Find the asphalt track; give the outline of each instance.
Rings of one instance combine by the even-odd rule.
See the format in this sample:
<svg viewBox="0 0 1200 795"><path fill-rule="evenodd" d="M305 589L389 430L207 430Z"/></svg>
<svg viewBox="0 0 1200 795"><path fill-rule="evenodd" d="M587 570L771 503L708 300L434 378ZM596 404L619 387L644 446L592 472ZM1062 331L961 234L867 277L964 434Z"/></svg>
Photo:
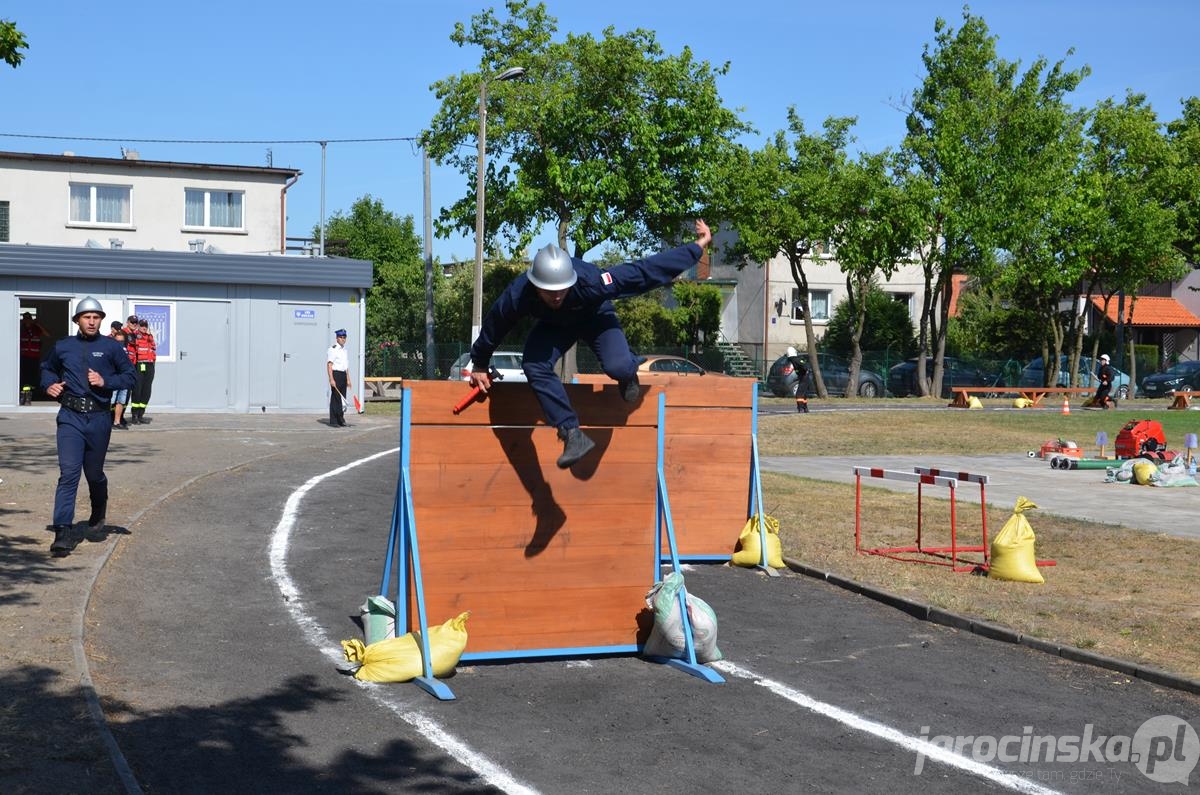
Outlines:
<svg viewBox="0 0 1200 795"><path fill-rule="evenodd" d="M766 788L773 792L1162 792L1134 763L1090 756L1081 761L998 761L996 753L943 752L936 737L1135 736L1147 719L1170 714L1200 726L1200 699L1129 677L915 619L878 602L790 572L778 578L715 564L688 568L688 587L710 603L719 615L724 685L709 684L669 668L631 657L462 666L448 681L458 700L440 703L411 684L366 685L336 672L340 639L362 636L354 619L364 598L378 589L397 473L395 428L370 428L204 477L160 503L131 528L139 542L120 546L98 580L87 616L90 668L114 735L138 788L145 792L493 792L595 793L726 792Z"/></svg>

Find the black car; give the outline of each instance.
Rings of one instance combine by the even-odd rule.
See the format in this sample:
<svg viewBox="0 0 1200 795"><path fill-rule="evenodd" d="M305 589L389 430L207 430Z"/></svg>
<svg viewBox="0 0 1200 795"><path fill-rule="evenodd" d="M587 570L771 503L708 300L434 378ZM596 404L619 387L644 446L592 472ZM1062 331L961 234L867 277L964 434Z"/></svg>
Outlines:
<svg viewBox="0 0 1200 795"><path fill-rule="evenodd" d="M849 378L849 364L845 360L827 353L817 353L822 377L829 395L846 395ZM767 387L774 395L782 397L795 396L800 388L799 380L787 356L782 356L773 363L768 374ZM882 397L885 393L883 380L878 374L860 367L857 389L850 392L862 397ZM804 381L805 395L815 395L814 379L810 375Z"/></svg>
<svg viewBox="0 0 1200 795"><path fill-rule="evenodd" d="M1184 390L1188 391L1200 388L1200 361L1180 361L1166 370L1146 376L1141 383L1141 394L1145 397L1161 397L1168 396L1173 390Z"/></svg>
<svg viewBox="0 0 1200 795"><path fill-rule="evenodd" d="M942 390L942 398L952 398L952 387L979 387L995 385L1001 380L999 376L987 372L976 366L947 355L944 359ZM887 388L894 397L904 397L921 394L917 379L917 358L913 358L889 368ZM934 368L933 358L926 358L926 378L932 379Z"/></svg>

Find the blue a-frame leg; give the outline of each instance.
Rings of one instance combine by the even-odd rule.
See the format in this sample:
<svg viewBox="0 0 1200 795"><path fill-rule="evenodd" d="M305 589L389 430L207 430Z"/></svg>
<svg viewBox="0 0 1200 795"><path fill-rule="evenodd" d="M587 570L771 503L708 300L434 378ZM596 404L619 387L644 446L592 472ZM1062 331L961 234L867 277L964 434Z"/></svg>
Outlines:
<svg viewBox="0 0 1200 795"><path fill-rule="evenodd" d="M395 566L397 585L393 601L397 611L396 633L401 636L401 619L403 615L404 633L412 631L417 634L422 660L423 674L414 679L415 684L441 700L454 700L455 696L448 686L433 676L426 615L410 475L411 419L412 399L411 388L402 389L401 412L401 434L399 475L380 594L387 595L393 565ZM408 578L410 561L417 612L417 627L410 627L408 605Z"/></svg>
<svg viewBox="0 0 1200 795"><path fill-rule="evenodd" d="M758 393L756 384L752 399L751 456L751 465L749 495L747 514L752 520L756 513L759 517L758 526L760 537L760 560L756 567L773 577L780 576L778 572L768 564L768 552L765 510L763 506L758 446L757 442L758 420Z"/></svg>
<svg viewBox="0 0 1200 795"><path fill-rule="evenodd" d="M654 582L661 582L661 553L664 529L668 545L672 571L680 572L680 564L664 469L665 453L665 408L666 396L660 392L658 412L656 499L656 521ZM686 586L680 588L677 596L682 621L685 646L683 658L649 656L648 658L681 670L689 674L713 683L724 683L724 678L714 670L697 661L691 624L688 614L686 600Z"/></svg>

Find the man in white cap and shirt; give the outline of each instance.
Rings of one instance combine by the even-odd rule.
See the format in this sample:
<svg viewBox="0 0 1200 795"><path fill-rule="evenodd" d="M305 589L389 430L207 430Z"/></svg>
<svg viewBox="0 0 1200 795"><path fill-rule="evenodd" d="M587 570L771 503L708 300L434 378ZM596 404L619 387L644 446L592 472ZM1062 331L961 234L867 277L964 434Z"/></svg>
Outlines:
<svg viewBox="0 0 1200 795"><path fill-rule="evenodd" d="M330 427L347 427L344 416L345 400L351 385L348 375L349 358L345 346L348 332L344 329L337 329L335 333L336 343L330 347L327 354L327 373L330 387L329 418Z"/></svg>

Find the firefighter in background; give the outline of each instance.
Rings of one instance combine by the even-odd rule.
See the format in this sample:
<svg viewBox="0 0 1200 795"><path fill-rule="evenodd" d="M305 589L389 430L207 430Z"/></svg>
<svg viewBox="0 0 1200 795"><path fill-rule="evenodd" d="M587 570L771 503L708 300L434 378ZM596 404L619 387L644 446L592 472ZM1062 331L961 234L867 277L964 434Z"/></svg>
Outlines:
<svg viewBox="0 0 1200 795"><path fill-rule="evenodd" d="M1098 385L1096 393L1092 400L1092 405L1104 409L1117 407L1116 399L1110 398L1112 383L1116 375L1110 364L1110 358L1108 354L1102 354L1099 358L1100 366L1097 373Z"/></svg>
<svg viewBox="0 0 1200 795"><path fill-rule="evenodd" d="M807 386L806 382L808 374L808 369L804 360L794 347L790 346L785 350L788 360L797 376L797 390L795 396L797 412L802 413L808 413Z"/></svg>
<svg viewBox="0 0 1200 795"><path fill-rule="evenodd" d="M20 403L26 405L32 402L32 392L38 388L40 380L41 338L48 336L48 332L36 321L30 311L21 314L20 329Z"/></svg>
<svg viewBox="0 0 1200 795"><path fill-rule="evenodd" d="M150 330L148 321L143 317L138 322L135 344L136 356L135 370L137 375L137 381L129 406L133 424L150 423L144 416L151 396L156 357L156 345L154 336Z"/></svg>

